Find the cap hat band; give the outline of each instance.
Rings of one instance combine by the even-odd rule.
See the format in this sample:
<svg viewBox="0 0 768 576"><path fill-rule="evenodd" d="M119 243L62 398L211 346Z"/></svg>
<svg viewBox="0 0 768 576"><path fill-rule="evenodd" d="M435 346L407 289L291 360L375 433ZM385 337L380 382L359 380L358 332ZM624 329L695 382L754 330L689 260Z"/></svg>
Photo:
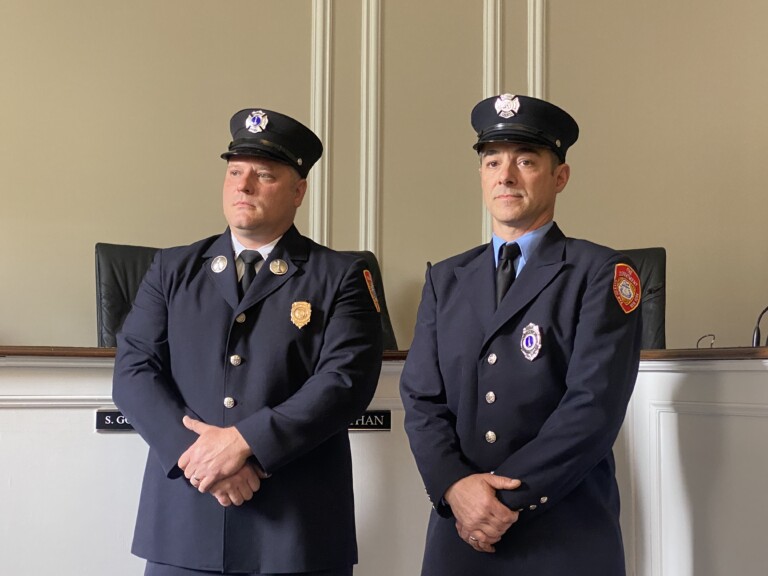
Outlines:
<svg viewBox="0 0 768 576"><path fill-rule="evenodd" d="M531 128L521 124L512 125L505 123L499 123L484 130L478 134L478 138L481 140L485 137L489 136L496 132L509 132L507 133L523 132L535 137L543 138L558 148L560 147L560 140L540 130Z"/></svg>
<svg viewBox="0 0 768 576"><path fill-rule="evenodd" d="M229 146L229 150L234 153L238 152L237 148L248 148L258 150L258 146L263 145L274 150L279 153L287 157L287 159L297 166L301 166L303 161L283 146L265 139L259 139L257 143L252 139L246 138L244 139L235 139Z"/></svg>

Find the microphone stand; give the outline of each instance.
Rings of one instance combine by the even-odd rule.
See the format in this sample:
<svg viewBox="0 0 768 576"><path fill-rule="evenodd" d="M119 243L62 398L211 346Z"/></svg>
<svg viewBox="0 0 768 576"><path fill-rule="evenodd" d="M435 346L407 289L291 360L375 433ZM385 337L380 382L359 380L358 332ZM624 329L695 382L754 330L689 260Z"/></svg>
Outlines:
<svg viewBox="0 0 768 576"><path fill-rule="evenodd" d="M761 346L760 341L761 340L760 323L763 316L768 310L767 306L759 315L753 332L752 347L757 347ZM768 345L768 340L765 344Z"/></svg>

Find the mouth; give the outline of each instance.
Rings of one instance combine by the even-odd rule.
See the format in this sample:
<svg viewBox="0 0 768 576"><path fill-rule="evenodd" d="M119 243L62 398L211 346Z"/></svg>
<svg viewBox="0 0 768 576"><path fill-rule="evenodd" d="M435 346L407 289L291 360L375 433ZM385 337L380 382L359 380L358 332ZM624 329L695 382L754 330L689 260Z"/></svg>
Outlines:
<svg viewBox="0 0 768 576"><path fill-rule="evenodd" d="M518 199L523 198L523 194L518 191L507 191L496 194L493 198L496 200L497 199L505 200L512 199Z"/></svg>

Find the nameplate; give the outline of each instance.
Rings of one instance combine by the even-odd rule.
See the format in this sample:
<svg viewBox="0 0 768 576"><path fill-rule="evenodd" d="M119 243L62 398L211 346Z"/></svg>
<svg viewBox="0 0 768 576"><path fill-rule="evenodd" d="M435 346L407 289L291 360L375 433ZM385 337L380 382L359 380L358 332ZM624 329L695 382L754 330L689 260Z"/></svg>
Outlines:
<svg viewBox="0 0 768 576"><path fill-rule="evenodd" d="M99 409L96 413L96 432L118 432L133 431L133 427L129 421L119 410L113 409Z"/></svg>
<svg viewBox="0 0 768 576"><path fill-rule="evenodd" d="M391 431L391 411L387 410L379 410L377 411L367 411L354 421L349 424L349 431Z"/></svg>
<svg viewBox="0 0 768 576"><path fill-rule="evenodd" d="M348 430L352 431L391 431L391 411L387 410L377 410L375 411L367 411L355 420L349 424ZM113 409L99 409L96 413L96 432L128 432L133 431L133 427L128 419L119 410Z"/></svg>

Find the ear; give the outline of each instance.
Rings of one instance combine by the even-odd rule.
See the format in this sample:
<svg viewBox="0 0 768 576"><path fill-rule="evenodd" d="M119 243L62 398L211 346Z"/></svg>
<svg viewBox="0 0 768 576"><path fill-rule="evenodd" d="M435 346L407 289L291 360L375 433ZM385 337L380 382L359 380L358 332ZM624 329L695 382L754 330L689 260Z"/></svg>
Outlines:
<svg viewBox="0 0 768 576"><path fill-rule="evenodd" d="M306 192L308 183L306 179L299 179L296 184L295 189L295 193L294 204L296 208L300 207Z"/></svg>
<svg viewBox="0 0 768 576"><path fill-rule="evenodd" d="M556 182L555 187L556 193L560 193L565 187L569 180L570 174L570 167L567 163L563 163L556 168L555 173L555 180Z"/></svg>

